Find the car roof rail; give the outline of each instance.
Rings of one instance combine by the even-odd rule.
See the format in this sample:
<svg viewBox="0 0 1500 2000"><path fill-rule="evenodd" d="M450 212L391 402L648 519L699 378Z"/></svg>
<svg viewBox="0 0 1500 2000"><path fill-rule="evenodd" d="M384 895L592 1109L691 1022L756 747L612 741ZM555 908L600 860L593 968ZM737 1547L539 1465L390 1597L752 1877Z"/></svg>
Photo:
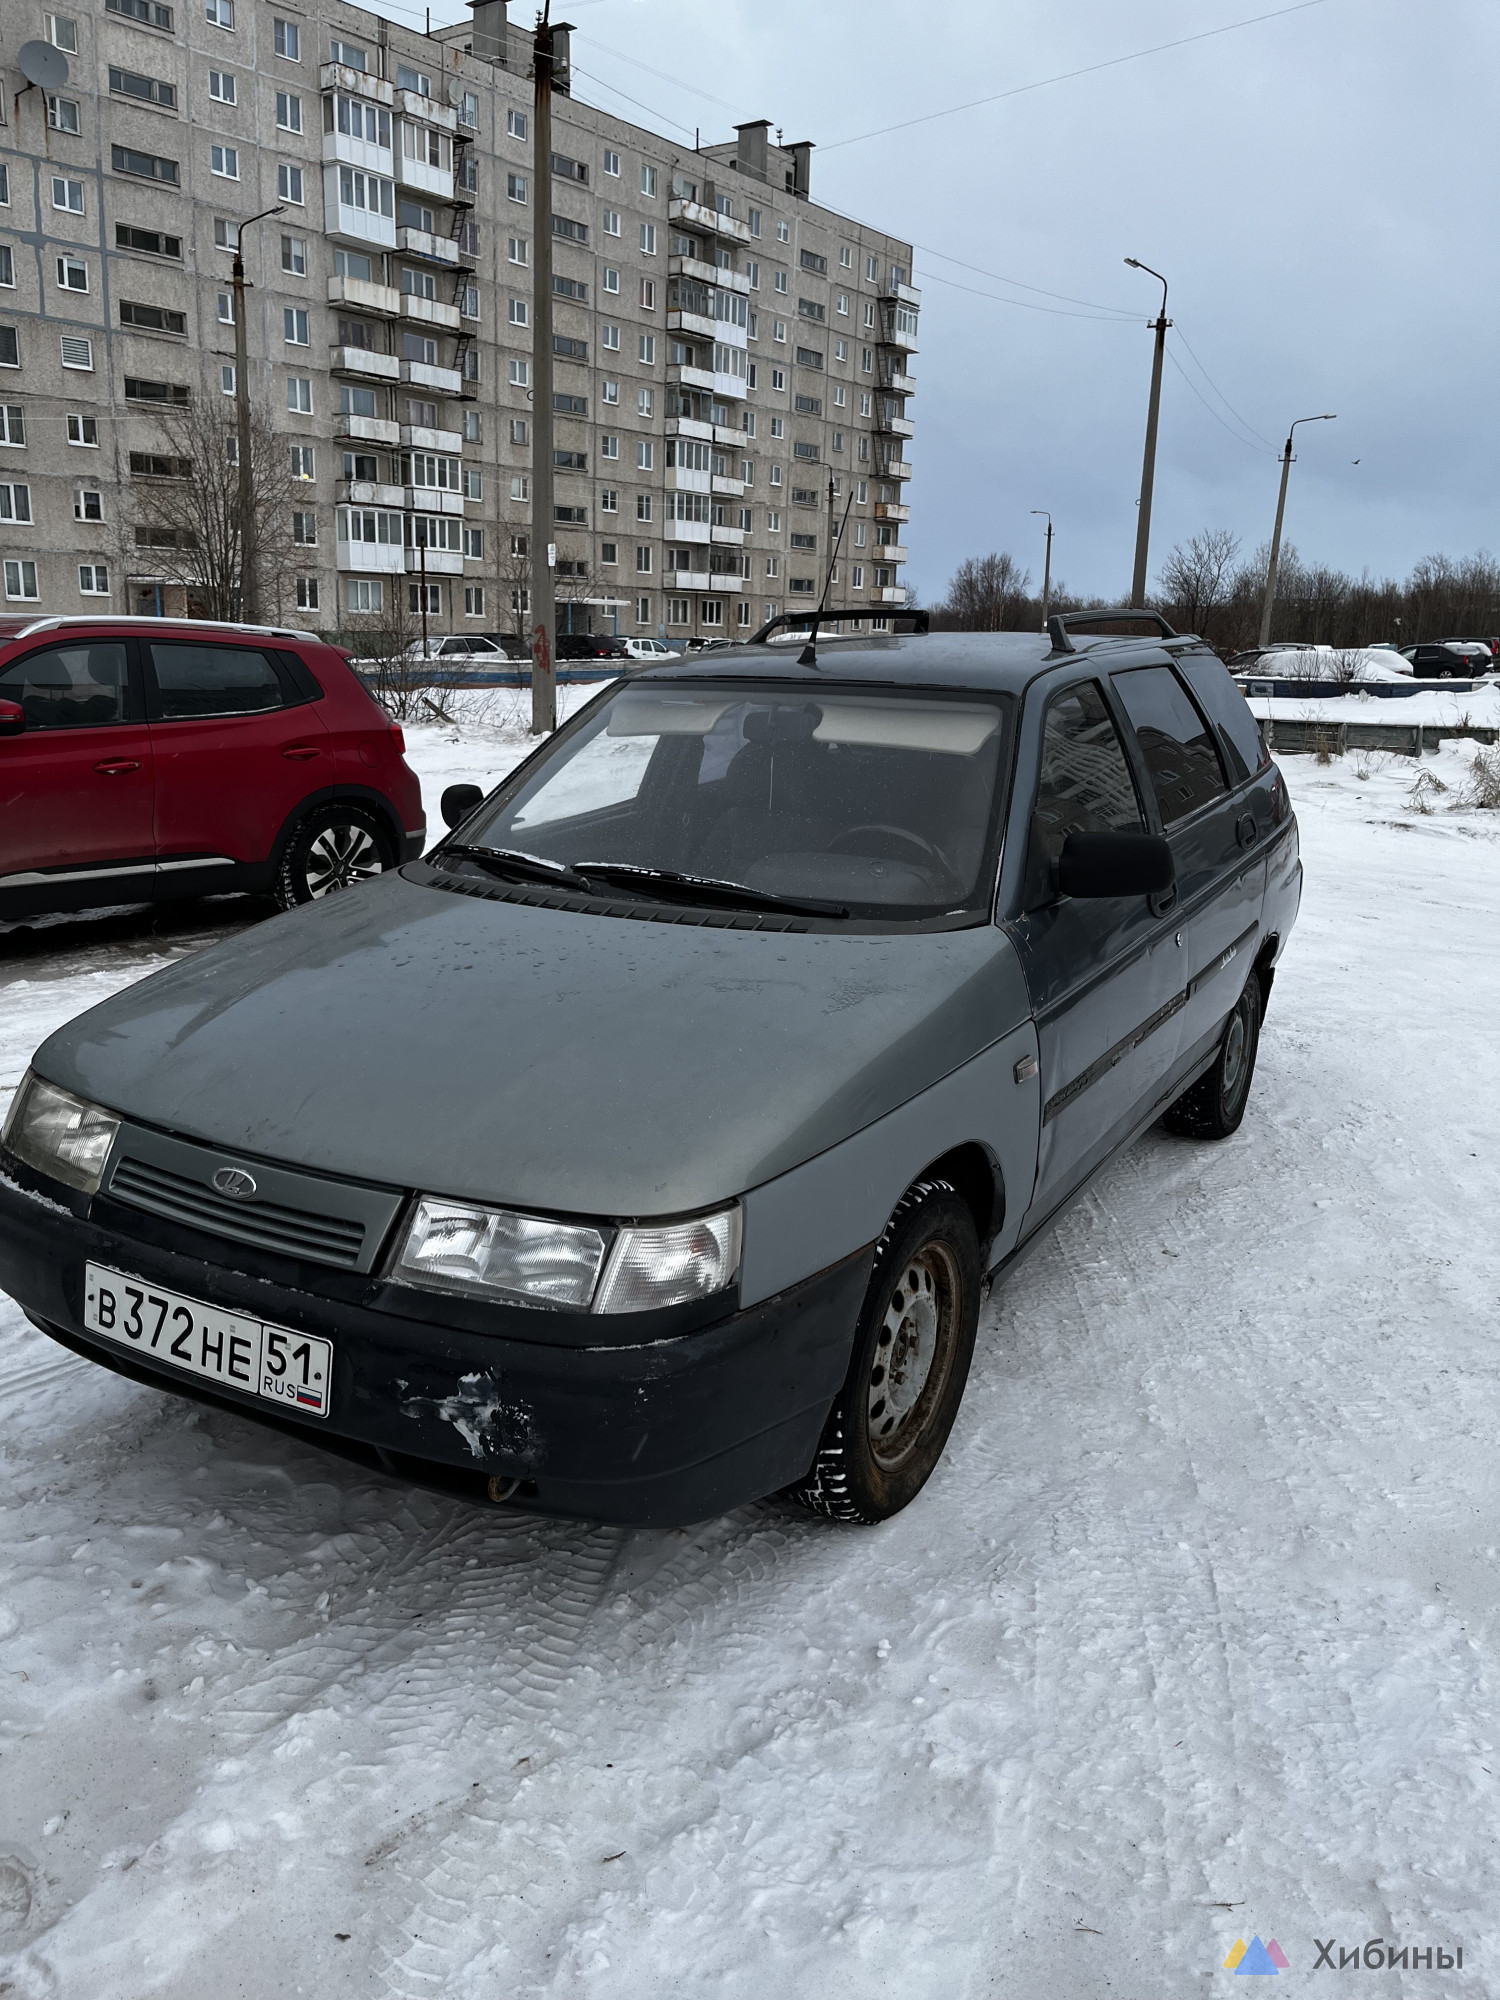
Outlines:
<svg viewBox="0 0 1500 2000"><path fill-rule="evenodd" d="M781 629L805 629L811 632L832 623L852 620L861 623L882 619L891 632L899 631L907 635L927 635L931 618L926 610L893 607L875 608L862 606L850 608L827 608L820 610L787 611L770 619L740 644L745 645L767 644L772 633Z"/></svg>
<svg viewBox="0 0 1500 2000"><path fill-rule="evenodd" d="M1081 629L1088 624L1149 623L1155 628L1155 636L1165 640L1182 637L1161 613L1143 607L1117 607L1051 614L1046 622L1054 653L1067 654L1080 650L1072 642L1071 633L1076 629L1080 636L1111 637L1125 637L1130 635L1110 633L1088 634Z"/></svg>
<svg viewBox="0 0 1500 2000"><path fill-rule="evenodd" d="M122 625L161 628L210 626L221 630L319 643L319 635L302 629L187 617L176 618L133 614L66 614L42 617L32 621L12 635L13 639L25 638L40 632L79 625Z"/></svg>

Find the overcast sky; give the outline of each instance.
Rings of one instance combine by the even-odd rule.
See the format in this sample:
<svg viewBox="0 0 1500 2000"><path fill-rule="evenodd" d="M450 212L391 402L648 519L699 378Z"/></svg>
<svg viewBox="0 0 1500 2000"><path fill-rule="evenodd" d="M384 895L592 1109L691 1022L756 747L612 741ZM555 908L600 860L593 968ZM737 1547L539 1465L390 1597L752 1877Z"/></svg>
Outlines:
<svg viewBox="0 0 1500 2000"><path fill-rule="evenodd" d="M932 602L962 556L1008 548L1041 578L1039 506L1055 515L1055 571L1076 590L1128 593L1157 285L1121 262L1132 254L1169 277L1171 318L1152 534L1152 577L1172 543L1206 527L1232 529L1249 550L1270 535L1281 442L1290 419L1329 409L1339 421L1299 429L1286 532L1306 559L1403 576L1422 554L1496 548L1496 177L1500 10L1493 0L1335 0L854 145L836 141L1266 12L1287 0L938 0L906 8L863 0L571 0L578 94L672 135L729 138L735 120L767 116L791 138L814 138L813 196L914 240L923 305L907 578ZM511 19L528 26L535 9L513 0Z"/></svg>

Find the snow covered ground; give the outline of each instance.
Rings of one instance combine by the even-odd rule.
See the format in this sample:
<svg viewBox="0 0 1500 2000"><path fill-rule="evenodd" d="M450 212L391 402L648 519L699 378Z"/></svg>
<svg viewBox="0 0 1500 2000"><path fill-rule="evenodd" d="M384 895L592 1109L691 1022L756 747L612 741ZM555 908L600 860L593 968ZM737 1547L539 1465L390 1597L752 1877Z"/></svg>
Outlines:
<svg viewBox="0 0 1500 2000"><path fill-rule="evenodd" d="M21 2000L548 1995L673 2000L1082 2000L1214 1993L1236 1938L1280 1941L1286 1992L1322 1991L1312 1939L1463 1947L1463 1972L1386 1972L1385 1994L1500 1993L1500 1766L1495 1739L1500 1405L1500 815L1462 807L1470 752L1445 747L1413 812L1411 759L1286 760L1308 867L1303 916L1276 986L1246 1126L1219 1148L1149 1136L995 1294L950 1452L921 1500L880 1530L843 1530L764 1503L689 1531L644 1533L483 1513L409 1489L73 1360L0 1305L0 1990ZM52 1024L246 915L227 904L154 932L139 915L64 923L0 956L0 1095ZM408 732L434 821L442 783L494 777L524 743L492 722Z"/></svg>
<svg viewBox="0 0 1500 2000"><path fill-rule="evenodd" d="M1490 730L1500 725L1500 682L1492 682L1466 693L1433 689L1390 697L1362 692L1315 698L1297 696L1251 697L1249 704L1258 718L1291 721L1313 721L1456 727L1481 726Z"/></svg>

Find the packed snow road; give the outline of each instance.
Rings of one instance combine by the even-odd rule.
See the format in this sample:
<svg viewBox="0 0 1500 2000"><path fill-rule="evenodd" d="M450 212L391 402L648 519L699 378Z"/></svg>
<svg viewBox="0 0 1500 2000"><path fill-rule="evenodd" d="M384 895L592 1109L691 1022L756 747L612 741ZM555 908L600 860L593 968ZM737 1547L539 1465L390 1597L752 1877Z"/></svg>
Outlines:
<svg viewBox="0 0 1500 2000"><path fill-rule="evenodd" d="M1379 1990L1403 1995L1500 1992L1500 1765L1494 1757L1500 1410L1500 814L1459 809L1466 758L1452 746L1423 766L1450 786L1411 811L1412 762L1287 760L1308 866L1304 912L1273 997L1245 1128L1219 1148L1149 1136L993 1296L953 1443L925 1495L882 1529L840 1529L766 1502L689 1531L646 1533L482 1512L417 1492L75 1361L0 1303L0 1991L27 2000L580 1995L602 2000L1163 1996L1221 1991L1235 1939L1278 1939L1294 1994L1312 1978L1317 1940L1463 1950L1463 1972L1388 1971ZM51 1025L256 912L221 904L155 924L137 914L78 921L0 939L0 1099ZM495 776L520 749L515 728L412 731L433 817L442 782Z"/></svg>

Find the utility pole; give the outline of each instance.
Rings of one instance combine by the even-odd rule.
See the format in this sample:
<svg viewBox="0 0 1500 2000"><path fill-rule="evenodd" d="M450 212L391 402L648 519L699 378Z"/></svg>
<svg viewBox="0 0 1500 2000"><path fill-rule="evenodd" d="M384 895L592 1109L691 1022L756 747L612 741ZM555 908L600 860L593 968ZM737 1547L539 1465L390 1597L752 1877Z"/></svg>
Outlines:
<svg viewBox="0 0 1500 2000"><path fill-rule="evenodd" d="M823 600L826 604L831 594L834 560L836 549L835 534L836 484L835 475L830 467L827 492L828 504L827 541L828 552Z"/></svg>
<svg viewBox="0 0 1500 2000"><path fill-rule="evenodd" d="M428 602L425 559L427 542L427 524L431 517L418 515L417 519L422 525L418 535L420 604L422 641L422 658L424 669L429 658Z"/></svg>
<svg viewBox="0 0 1500 2000"><path fill-rule="evenodd" d="M550 0L546 0L534 33L533 184L536 225L533 316L533 407L531 588L532 734L544 734L556 728L554 462L551 144L551 107L553 80L553 29L550 20Z"/></svg>
<svg viewBox="0 0 1500 2000"><path fill-rule="evenodd" d="M240 223L236 233L232 273L235 354L235 401L237 452L236 508L238 516L239 572L238 612L241 623L259 623L258 559L253 480L245 296L247 290L243 258L243 232L254 223L283 212L284 204L279 204Z"/></svg>
<svg viewBox="0 0 1500 2000"><path fill-rule="evenodd" d="M1155 345L1140 494L1134 570L1130 603L1133 609L1145 606L1150 528L1160 400L1166 332L1171 323L1166 316L1167 280L1134 258L1125 258L1125 263L1156 278L1164 287L1161 310L1154 324Z"/></svg>
<svg viewBox="0 0 1500 2000"><path fill-rule="evenodd" d="M1042 599L1042 630L1046 629L1050 606L1050 581L1053 529L1052 517L1047 509L1031 509L1031 514L1035 516L1045 516L1047 523L1045 542L1045 556L1044 581Z"/></svg>
<svg viewBox="0 0 1500 2000"><path fill-rule="evenodd" d="M1269 648L1290 465L1293 461L1293 433L1299 423L1336 420L1336 412L1321 415L1295 420L1290 427L1283 454L1278 501L1268 566L1259 637L1260 648Z"/></svg>

